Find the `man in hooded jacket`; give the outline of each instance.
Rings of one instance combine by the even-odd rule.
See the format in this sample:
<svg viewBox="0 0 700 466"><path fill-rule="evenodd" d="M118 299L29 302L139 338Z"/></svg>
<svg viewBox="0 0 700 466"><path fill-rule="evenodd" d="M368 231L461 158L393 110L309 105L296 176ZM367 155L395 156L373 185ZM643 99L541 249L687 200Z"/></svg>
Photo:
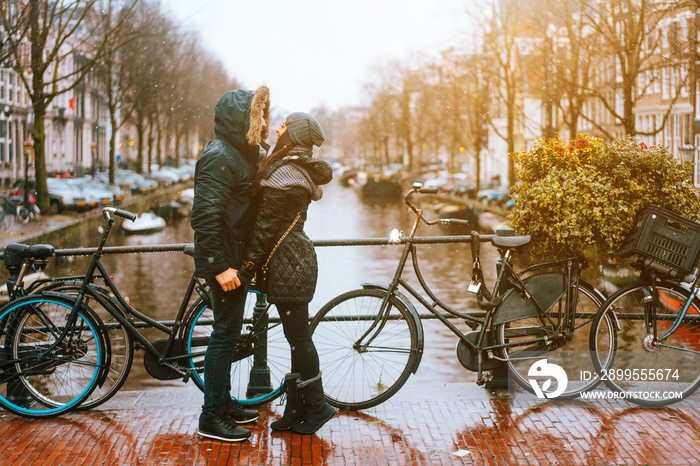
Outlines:
<svg viewBox="0 0 700 466"><path fill-rule="evenodd" d="M195 174L195 192L191 220L194 236L196 273L208 282L214 318L213 329L204 359L204 402L199 422L198 434L204 437L227 441L241 441L250 437L251 431L237 425L256 421L259 416L257 411L244 409L230 394L230 372L235 346L240 336L247 291L247 287L241 287L236 272L240 267L245 246L255 221L255 207L251 204L250 186L259 167L261 159L269 147L264 142L269 132L270 105L269 90L265 85L253 90L236 90L225 93L219 100L215 109L215 138L209 143L197 162Z"/></svg>

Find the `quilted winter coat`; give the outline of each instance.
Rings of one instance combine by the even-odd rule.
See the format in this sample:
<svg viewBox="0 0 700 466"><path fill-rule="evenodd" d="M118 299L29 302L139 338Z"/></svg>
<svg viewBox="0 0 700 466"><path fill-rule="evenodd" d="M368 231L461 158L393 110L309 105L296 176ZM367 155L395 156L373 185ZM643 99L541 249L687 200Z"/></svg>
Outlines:
<svg viewBox="0 0 700 466"><path fill-rule="evenodd" d="M274 164L266 173L261 184L259 211L243 260L243 266L239 273L239 277L243 283L249 282L264 263L275 245L301 211L301 216L293 228L274 253L269 264L267 298L269 302L276 304L303 304L311 301L315 291L318 274L317 258L313 244L304 231L304 226L307 216L307 210L313 197L321 198L318 186L328 183L332 178L332 169L326 161L311 158L311 149L296 146L289 154L298 158ZM289 174L290 169L296 170L291 177L282 174ZM306 182L299 182L302 177Z"/></svg>

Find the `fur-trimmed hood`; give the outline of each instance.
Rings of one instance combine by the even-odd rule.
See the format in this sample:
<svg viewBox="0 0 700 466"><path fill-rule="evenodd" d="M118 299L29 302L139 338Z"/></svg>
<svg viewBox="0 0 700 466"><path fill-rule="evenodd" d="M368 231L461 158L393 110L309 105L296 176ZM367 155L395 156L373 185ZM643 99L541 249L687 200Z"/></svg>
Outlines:
<svg viewBox="0 0 700 466"><path fill-rule="evenodd" d="M268 86L262 85L254 91L250 90L236 90L225 93L219 100L215 109L215 135L226 140L243 152L247 152L251 145L256 148L269 136L270 106L270 96ZM267 126L261 125L263 117Z"/></svg>

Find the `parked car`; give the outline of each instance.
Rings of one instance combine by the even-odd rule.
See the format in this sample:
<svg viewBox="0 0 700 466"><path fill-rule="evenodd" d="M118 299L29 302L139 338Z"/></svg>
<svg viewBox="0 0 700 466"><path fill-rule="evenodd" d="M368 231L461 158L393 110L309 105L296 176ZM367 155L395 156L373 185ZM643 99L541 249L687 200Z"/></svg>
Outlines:
<svg viewBox="0 0 700 466"><path fill-rule="evenodd" d="M109 192L112 194L112 203L117 204L121 203L125 197L125 192L119 186L115 184L111 185L107 182L100 179L96 177L97 178L85 178L84 182L87 187L92 188L96 190L101 190Z"/></svg>
<svg viewBox="0 0 700 466"><path fill-rule="evenodd" d="M70 186L76 187L84 193L88 199L94 199L98 205L103 207L112 204L114 195L103 187L95 185L89 178L68 178L63 181Z"/></svg>
<svg viewBox="0 0 700 466"><path fill-rule="evenodd" d="M143 174L147 177L157 181L161 186L170 186L180 181L180 175L177 174L169 170L165 167L159 169L157 165L151 167L151 172L148 174Z"/></svg>
<svg viewBox="0 0 700 466"><path fill-rule="evenodd" d="M158 186L157 182L130 170L117 169L119 170L115 170L115 182L119 185L128 185L131 193L134 194L145 194L154 191ZM100 179L106 182L108 181L108 173L103 172L98 175Z"/></svg>
<svg viewBox="0 0 700 466"><path fill-rule="evenodd" d="M498 206L503 207L510 198L512 191L511 187L504 186L499 187L491 189L485 189L478 192L478 198L480 202L485 205Z"/></svg>
<svg viewBox="0 0 700 466"><path fill-rule="evenodd" d="M67 179L52 178L48 178L47 181L49 192L59 196L61 201L61 211L65 210L83 212L97 206L97 199L91 197L77 186L73 186L66 182Z"/></svg>
<svg viewBox="0 0 700 466"><path fill-rule="evenodd" d="M179 167L169 167L167 168L180 176L180 182L186 182L192 180L194 177L194 165L187 164L183 164Z"/></svg>
<svg viewBox="0 0 700 466"><path fill-rule="evenodd" d="M84 194L61 183L62 180L55 178L47 178L48 189L50 200L50 209L44 214L51 215L55 215L61 213L65 210L86 210L90 208L89 201L85 198ZM14 182L10 194L14 196L24 195L25 179L21 179ZM29 194L36 196L35 178L28 178Z"/></svg>
<svg viewBox="0 0 700 466"><path fill-rule="evenodd" d="M442 187L443 191L450 195L471 198L476 198L476 182L469 180L458 180L447 184Z"/></svg>

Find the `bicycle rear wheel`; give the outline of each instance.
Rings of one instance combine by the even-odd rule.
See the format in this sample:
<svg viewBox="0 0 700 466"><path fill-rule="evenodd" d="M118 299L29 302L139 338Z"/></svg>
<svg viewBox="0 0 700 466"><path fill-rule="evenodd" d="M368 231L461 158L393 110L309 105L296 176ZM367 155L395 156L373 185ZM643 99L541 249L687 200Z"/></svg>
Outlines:
<svg viewBox="0 0 700 466"><path fill-rule="evenodd" d="M46 418L55 416L77 408L91 393L97 385L100 371L104 364L105 348L100 321L87 307L78 311L74 324L68 329L65 337L61 339L61 335L66 329L65 323L75 303L70 298L57 295L33 295L11 302L0 310L0 319L3 331L0 340L0 350L3 371L0 380L0 405L12 413L31 418Z"/></svg>
<svg viewBox="0 0 700 466"><path fill-rule="evenodd" d="M256 406L268 403L281 395L284 376L291 368L291 354L289 345L284 335L282 325L275 306L259 300L260 293L250 291L247 298L241 335L235 350L230 376L231 396L245 406ZM199 298L190 308L184 320L183 351L188 355L187 364L193 371L193 382L204 391L204 358L212 331L213 313L205 300Z"/></svg>
<svg viewBox="0 0 700 466"><path fill-rule="evenodd" d="M580 280L573 328L567 328L564 320L566 307L565 276L560 273L544 273L531 276L524 280L529 292L544 308L548 303L547 315L548 319L535 315L534 306L514 290L504 297L503 303L494 317L494 322L502 318L506 321L494 326L497 345L511 345L503 349L503 356L507 361L510 375L516 383L528 391L547 398L573 399L598 385L600 381L590 356L588 340L593 321L604 300L602 295L592 286ZM566 380L548 377L538 381L538 371L545 368L543 360L560 367L566 375ZM499 317L510 310L525 317L515 318ZM613 328L610 319L602 319L600 325L608 329ZM551 384L546 391L540 387L539 382ZM532 312L522 312L521 309L530 309L526 306L532 307Z"/></svg>
<svg viewBox="0 0 700 466"><path fill-rule="evenodd" d="M101 405L113 397L126 382L132 366L134 355L134 343L131 335L118 321L115 317L117 313L124 315L118 303L113 300L110 291L106 289L92 287L84 297L85 304L97 314L104 324L105 334L109 341L105 357L106 365L105 369L106 373L101 375L97 386L90 396L80 405L79 410L85 410L92 409ZM56 282L40 288L40 291L53 291L67 294L76 297L82 286L74 283ZM109 310L100 304L92 293L93 291L98 292L105 301L111 304Z"/></svg>
<svg viewBox="0 0 700 466"><path fill-rule="evenodd" d="M23 205L22 204L18 204L16 208L16 217L20 223L25 224L29 223L30 217L30 211Z"/></svg>
<svg viewBox="0 0 700 466"><path fill-rule="evenodd" d="M321 308L312 320L311 327L314 343L318 351L323 378L324 389L328 402L339 409L348 410L366 409L378 405L393 396L404 384L412 372L417 369L422 352L421 328L403 302L393 295L388 301L389 308L385 318L380 318L382 303L388 292L382 290L358 289L339 295Z"/></svg>
<svg viewBox="0 0 700 466"><path fill-rule="evenodd" d="M668 337L657 344L653 338L653 325L656 325L656 336L662 336L673 324L684 304L690 296L690 291L679 285L661 282L656 285L656 296L652 296L652 288L640 283L631 284L617 291L605 303L596 317L590 337L590 346L595 367L602 375L606 385L613 391L624 394L624 398L642 406L657 407L664 406L687 398L700 387L700 299L693 295L690 307L676 330ZM652 326L648 331L645 322L645 313L650 313L653 308L652 302L644 302L651 297L655 303L656 319L648 321ZM607 327L599 324L606 318L616 319L618 327L616 332L609 332Z"/></svg>

